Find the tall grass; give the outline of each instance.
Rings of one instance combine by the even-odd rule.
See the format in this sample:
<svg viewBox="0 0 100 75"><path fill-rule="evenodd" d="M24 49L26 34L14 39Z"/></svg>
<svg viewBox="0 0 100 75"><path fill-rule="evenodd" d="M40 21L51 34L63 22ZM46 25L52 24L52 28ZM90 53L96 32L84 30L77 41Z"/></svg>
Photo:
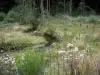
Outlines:
<svg viewBox="0 0 100 75"><path fill-rule="evenodd" d="M45 56L44 53L37 53L33 51L28 52L30 51L28 51L26 52L25 53L21 55L17 54L15 58L16 62L16 64L18 75L40 75L43 71L45 64L45 58L44 60Z"/></svg>
<svg viewBox="0 0 100 75"><path fill-rule="evenodd" d="M54 55L55 56L51 56L51 53L49 57L48 56L48 60L49 62L47 63L51 65L47 65L49 66L45 68L45 71L46 75L98 75L100 74L99 70L100 71L100 61L99 57L98 59L99 55L95 55L90 51L92 50L85 50L85 52L81 51L83 52L79 51L76 51L72 50L74 51L68 50L70 51L66 50L68 51L61 50L63 51L58 51L56 55L56 53L52 55Z"/></svg>

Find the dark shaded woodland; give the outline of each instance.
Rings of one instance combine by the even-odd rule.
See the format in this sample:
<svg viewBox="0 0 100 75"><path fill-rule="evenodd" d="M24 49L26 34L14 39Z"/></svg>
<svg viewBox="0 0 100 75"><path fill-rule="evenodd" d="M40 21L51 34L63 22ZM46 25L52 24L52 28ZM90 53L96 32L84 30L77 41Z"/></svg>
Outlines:
<svg viewBox="0 0 100 75"><path fill-rule="evenodd" d="M88 6L97 12L98 15L100 12L100 8L99 10L100 6L100 1L98 0L73 0L73 9L76 8L78 8L80 2L83 1L84 2L86 6ZM17 5L18 3L15 2L15 0L0 0L0 11L7 12L13 7ZM50 7L52 10L56 8L54 7L62 6L62 5L64 1L62 0L48 0L44 0L44 5L45 9L47 5L47 1L48 1L48 3ZM35 2L38 8L39 5L40 7L40 0L35 0ZM68 3L69 1L70 0L66 0L65 3Z"/></svg>

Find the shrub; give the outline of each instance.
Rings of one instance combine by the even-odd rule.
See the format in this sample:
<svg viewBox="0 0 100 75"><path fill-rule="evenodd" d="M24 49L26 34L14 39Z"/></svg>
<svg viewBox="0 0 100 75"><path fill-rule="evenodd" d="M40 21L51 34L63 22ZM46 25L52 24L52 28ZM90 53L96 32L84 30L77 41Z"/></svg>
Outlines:
<svg viewBox="0 0 100 75"><path fill-rule="evenodd" d="M79 16L73 19L76 21L86 23L98 23L99 21L99 16L91 15L87 16Z"/></svg>
<svg viewBox="0 0 100 75"><path fill-rule="evenodd" d="M0 12L0 21L3 21L6 16L6 14L2 12Z"/></svg>
<svg viewBox="0 0 100 75"><path fill-rule="evenodd" d="M32 21L36 22L34 20L38 19L37 18L37 12L34 1L33 0L33 4L32 2L30 3L29 4L30 0L29 1L25 0L22 1L22 2L18 4L18 6L12 8L8 13L6 19L5 17L5 22L20 22L22 24L28 24ZM24 3L24 1L25 1L25 2ZM32 5L34 6L31 6Z"/></svg>
<svg viewBox="0 0 100 75"><path fill-rule="evenodd" d="M21 55L19 54L16 55L15 60L18 72L18 75L40 75L41 72L42 74L43 69L45 64L44 53L43 54L41 53L37 53L33 51L26 51L25 53Z"/></svg>
<svg viewBox="0 0 100 75"><path fill-rule="evenodd" d="M17 12L13 10L10 10L7 15L5 19L4 20L5 23L9 23L18 22L20 21L20 14Z"/></svg>
<svg viewBox="0 0 100 75"><path fill-rule="evenodd" d="M90 15L91 16L87 17L87 22L90 23L96 23L98 19L96 16Z"/></svg>

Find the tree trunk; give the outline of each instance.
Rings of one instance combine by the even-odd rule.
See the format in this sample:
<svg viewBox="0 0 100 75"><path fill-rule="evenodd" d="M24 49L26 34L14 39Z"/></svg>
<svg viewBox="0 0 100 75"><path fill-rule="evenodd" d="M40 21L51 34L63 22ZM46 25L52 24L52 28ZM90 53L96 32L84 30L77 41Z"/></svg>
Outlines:
<svg viewBox="0 0 100 75"><path fill-rule="evenodd" d="M70 15L72 15L72 0L70 0L70 4L69 2L70 6L69 4Z"/></svg>
<svg viewBox="0 0 100 75"><path fill-rule="evenodd" d="M44 10L43 1L45 0L41 0L40 9L41 7L41 14L43 20L44 18Z"/></svg>

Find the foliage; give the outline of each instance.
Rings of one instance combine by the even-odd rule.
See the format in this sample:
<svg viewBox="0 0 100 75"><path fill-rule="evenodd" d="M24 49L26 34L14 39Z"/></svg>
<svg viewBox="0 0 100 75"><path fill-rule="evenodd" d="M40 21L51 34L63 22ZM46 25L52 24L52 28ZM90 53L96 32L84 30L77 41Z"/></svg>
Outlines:
<svg viewBox="0 0 100 75"><path fill-rule="evenodd" d="M9 22L7 23L12 22L18 22L23 24L27 24L31 23L31 22L36 20L37 18L38 12L37 14L37 9L36 9L34 1L29 1L31 0L27 1L23 2L25 1L21 1L18 5L18 6L13 7L8 13L5 19L5 22Z"/></svg>
<svg viewBox="0 0 100 75"><path fill-rule="evenodd" d="M4 20L5 23L9 23L10 21L10 23L19 22L20 21L19 16L20 18L20 14L17 12L13 10L10 10L7 14L6 18Z"/></svg>
<svg viewBox="0 0 100 75"><path fill-rule="evenodd" d="M44 68L45 63L45 59L43 58L45 58L44 53L39 53L32 51L28 51L26 52L21 55L17 54L15 58L16 62L16 64L18 72L19 75L40 75L42 72Z"/></svg>
<svg viewBox="0 0 100 75"><path fill-rule="evenodd" d="M6 14L2 12L0 12L0 21L3 21L6 16Z"/></svg>
<svg viewBox="0 0 100 75"><path fill-rule="evenodd" d="M9 36L6 40L6 36L2 33L0 37L0 49L7 51L12 50L20 50L28 46L31 46L32 44L31 40L33 40L28 37L23 38L23 37L18 38L20 37L15 37L11 39L9 39Z"/></svg>
<svg viewBox="0 0 100 75"><path fill-rule="evenodd" d="M7 51L11 51L12 50L17 51L18 50L22 50L27 47L34 46L34 45L42 43L42 42L45 43L45 40L41 37L37 36L33 36L25 33L14 31L13 33L11 29L11 31L9 30L3 30L5 31L1 31L0 34L0 49ZM37 40L37 38L38 38L38 39Z"/></svg>
<svg viewBox="0 0 100 75"><path fill-rule="evenodd" d="M76 21L86 23L95 23L93 24L98 23L99 23L99 16L91 15L89 16L79 16L75 18L74 17L74 21Z"/></svg>

